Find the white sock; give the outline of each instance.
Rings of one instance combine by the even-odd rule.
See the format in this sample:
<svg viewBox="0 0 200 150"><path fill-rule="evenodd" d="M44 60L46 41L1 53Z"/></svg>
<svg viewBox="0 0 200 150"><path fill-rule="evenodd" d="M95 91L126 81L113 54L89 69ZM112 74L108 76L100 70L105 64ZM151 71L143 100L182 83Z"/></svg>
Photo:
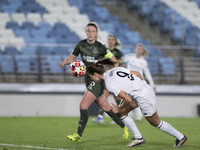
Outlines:
<svg viewBox="0 0 200 150"><path fill-rule="evenodd" d="M176 139L180 140L185 136L170 125L170 124L166 122L161 120L160 125L159 123L159 127L158 125L157 128L175 137Z"/></svg>
<svg viewBox="0 0 200 150"><path fill-rule="evenodd" d="M103 115L99 114L98 113L98 117L102 119L103 119Z"/></svg>
<svg viewBox="0 0 200 150"><path fill-rule="evenodd" d="M128 128L133 134L135 138L142 138L142 136L135 123L133 119L127 115L122 117L121 116L122 121Z"/></svg>

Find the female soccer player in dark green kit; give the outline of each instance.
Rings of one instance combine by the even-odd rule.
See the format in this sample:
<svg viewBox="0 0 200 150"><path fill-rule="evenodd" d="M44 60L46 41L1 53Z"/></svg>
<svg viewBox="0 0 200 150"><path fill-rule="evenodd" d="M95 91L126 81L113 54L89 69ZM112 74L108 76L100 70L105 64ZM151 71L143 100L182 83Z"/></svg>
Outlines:
<svg viewBox="0 0 200 150"><path fill-rule="evenodd" d="M112 110L110 105L105 96L103 93L103 91L105 87L104 82L95 83L86 73L85 78L85 82L87 90L84 95L82 100L80 104L80 118L78 126L78 131L72 135L68 135L67 138L73 141L82 141L82 135L86 125L89 117L88 112L88 107L95 101L112 119L119 125L123 128L125 127L124 123L120 120ZM62 62L60 64L61 69L64 65L68 65L76 59L79 54L81 54L82 59L86 66L86 68L95 62L105 57L110 58L115 62L117 61L116 59L110 51L103 45L99 42L97 41L98 31L96 23L92 23L92 22L87 24L85 31L87 36L87 39L80 41L76 46L73 51L71 55Z"/></svg>

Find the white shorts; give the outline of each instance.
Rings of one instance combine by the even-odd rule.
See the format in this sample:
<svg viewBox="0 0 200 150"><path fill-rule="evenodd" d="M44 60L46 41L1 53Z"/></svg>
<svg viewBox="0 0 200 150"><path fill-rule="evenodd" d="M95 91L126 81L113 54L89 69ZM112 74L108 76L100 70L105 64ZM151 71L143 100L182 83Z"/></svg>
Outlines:
<svg viewBox="0 0 200 150"><path fill-rule="evenodd" d="M136 99L137 103L137 104L139 107L141 111L144 116L145 117L149 117L153 115L156 111L156 96L153 90L148 90L148 91L143 97L139 97Z"/></svg>

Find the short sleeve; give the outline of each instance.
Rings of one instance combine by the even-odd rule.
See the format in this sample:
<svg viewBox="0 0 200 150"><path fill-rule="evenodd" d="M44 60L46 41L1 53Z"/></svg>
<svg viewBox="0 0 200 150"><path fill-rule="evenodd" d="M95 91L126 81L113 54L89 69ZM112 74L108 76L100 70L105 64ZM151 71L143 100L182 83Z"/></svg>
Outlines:
<svg viewBox="0 0 200 150"><path fill-rule="evenodd" d="M110 52L109 49L106 48L105 45L102 45L101 50L100 50L103 56L104 56L108 53Z"/></svg>
<svg viewBox="0 0 200 150"><path fill-rule="evenodd" d="M79 45L80 44L77 44L72 53L73 55L78 56L80 52Z"/></svg>
<svg viewBox="0 0 200 150"><path fill-rule="evenodd" d="M106 86L106 88L108 91L116 96L118 96L118 94L119 94L121 90L118 88L117 89L117 85L116 87L113 83L109 83L105 82Z"/></svg>

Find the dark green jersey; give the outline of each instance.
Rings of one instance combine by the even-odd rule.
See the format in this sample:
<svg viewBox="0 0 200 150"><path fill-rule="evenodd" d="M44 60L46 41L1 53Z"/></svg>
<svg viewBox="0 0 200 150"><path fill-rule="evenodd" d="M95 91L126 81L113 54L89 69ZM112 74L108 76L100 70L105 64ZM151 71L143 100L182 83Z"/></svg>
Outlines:
<svg viewBox="0 0 200 150"><path fill-rule="evenodd" d="M124 56L122 52L116 48L112 49L114 50L110 50L113 55L114 55L117 60L121 59L122 57L123 59L123 55Z"/></svg>
<svg viewBox="0 0 200 150"><path fill-rule="evenodd" d="M81 54L82 59L86 66L86 68L92 64L96 62L100 59L104 58L104 57L109 51L105 46L100 43L101 42L96 41L92 44L89 44L86 39L81 41L76 45L76 46L73 51L72 54L76 56L79 56L77 55ZM86 74L85 77L85 83L91 82L92 81L90 77Z"/></svg>

